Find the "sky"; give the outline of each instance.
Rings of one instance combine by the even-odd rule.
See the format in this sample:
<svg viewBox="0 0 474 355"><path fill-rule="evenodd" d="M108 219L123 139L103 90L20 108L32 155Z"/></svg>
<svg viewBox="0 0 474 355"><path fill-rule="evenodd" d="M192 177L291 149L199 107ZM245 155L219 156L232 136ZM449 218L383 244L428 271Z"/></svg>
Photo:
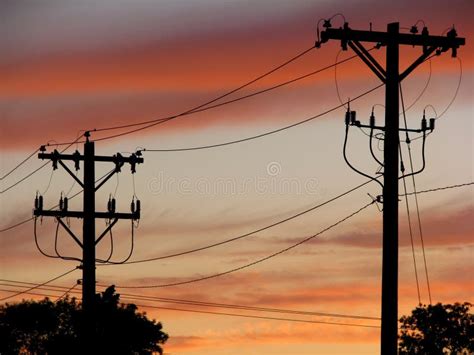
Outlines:
<svg viewBox="0 0 474 355"><path fill-rule="evenodd" d="M195 0L9 1L0 4L0 123L0 172L3 176L41 145L71 142L86 130L137 123L182 113L244 84L315 45L318 20L341 12L332 21L334 27L342 26L343 16L352 28L385 31L387 23L398 21L403 32L422 19L432 34L442 34L454 24L459 36L466 37L466 46L458 50L460 60L446 53L423 64L402 83L409 127L419 127L424 109L427 117L439 116L435 130L426 141L426 169L415 178L418 191L473 181L473 98L472 2L467 0L439 1L383 1ZM171 152L143 152L144 161L133 176L127 166L99 190L96 197L96 208L105 210L109 195L115 195L119 211L128 212L134 194L141 200L142 212L131 261L167 255L205 246L254 231L313 207L366 181L346 165L341 152L344 139L344 107L309 122L258 139L211 149ZM180 286L129 289L125 286L148 286L181 282L238 268L287 248L341 220L371 201L381 191L374 182L340 199L290 221L236 241L191 254L145 263L97 267L97 281L103 285L115 284L119 293L294 310L380 317L382 215L375 204L311 240L273 258L227 275ZM378 80L360 60L355 59L286 86L210 110L181 117L125 136L99 140L128 130L92 132L98 155L128 154L139 149L170 149L210 145L246 138L285 127L341 105L336 88L344 102L378 86ZM162 322L171 339L165 346L166 354L378 354L380 329L326 324L237 317L152 308L166 307L271 317L275 314L140 301L140 310ZM420 194L418 198L432 302L472 301L474 191L471 186ZM77 262L46 258L35 247L32 221L0 234L0 279L42 283L76 266ZM43 194L46 207L55 205L62 194L70 196L81 190L64 170L52 170L49 164L27 180L0 195L0 230L31 217L35 193ZM340 53L340 43L334 41L314 49L280 70L225 98L234 99L314 71L352 55L350 51ZM399 314L408 314L418 303L417 291L405 200L400 202ZM373 175L378 167L369 154L367 135L351 128L347 150L352 164ZM378 125L384 123L384 91L382 87L350 104L360 120L367 123L373 106ZM421 302L429 302L414 196L409 198ZM130 249L131 225L123 220L113 229L115 261L124 258ZM38 241L44 249L53 254L56 224L49 218L37 222ZM43 163L34 156L1 181L2 192ZM80 256L80 250L63 230L58 236L58 247L63 255ZM406 47L401 52L400 68L406 67L421 54L420 48ZM345 323L340 318L282 314L282 318ZM77 270L52 284L70 288L82 275ZM413 166L421 166L421 139L412 142ZM98 257L107 257L110 246L106 237L97 248ZM103 162L97 168L97 179L112 168ZM349 320L351 324L380 325L377 320ZM70 209L82 209L81 197L70 200ZM42 298L36 295L20 295L7 302ZM80 234L81 220L70 220L72 230ZM371 51L384 64L385 49ZM2 281L0 298L11 295ZM75 144L67 151L82 150L82 144ZM402 152L408 167L408 152L405 145ZM97 221L98 234L106 225ZM412 180L407 180L408 190L413 191ZM374 153L382 157L381 146Z"/></svg>

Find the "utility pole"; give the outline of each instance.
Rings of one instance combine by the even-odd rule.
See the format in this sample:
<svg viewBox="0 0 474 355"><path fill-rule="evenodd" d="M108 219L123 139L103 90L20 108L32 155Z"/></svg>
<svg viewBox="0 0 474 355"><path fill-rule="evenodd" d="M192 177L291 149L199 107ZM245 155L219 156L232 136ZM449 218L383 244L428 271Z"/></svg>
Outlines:
<svg viewBox="0 0 474 355"><path fill-rule="evenodd" d="M387 32L352 30L346 22L343 27L338 29L333 29L329 20L324 21L325 30L321 34L321 39L316 42L316 47L330 40L340 40L342 49L347 50L348 45L386 86L385 108L385 127L376 127L384 131L384 135L383 208L383 240L382 263L382 294L381 355L396 355L398 346L398 226L398 176L399 160L398 156L399 142L399 87L401 82L419 65L434 53L438 55L450 49L454 58L457 54L457 48L465 43L465 38L458 38L456 32L453 27L445 36L431 36L425 26L420 35L415 25L411 28L410 33L399 33L399 23L390 23L387 27ZM399 67L399 50L401 45L423 47L422 55L400 74ZM368 42L376 44L377 49L386 46L386 62L385 70L360 42ZM353 119L351 123L361 127L376 128L373 122L368 127ZM423 133L427 130L426 121L421 130L409 130ZM435 128L433 120L429 127ZM350 121L346 119L346 126Z"/></svg>
<svg viewBox="0 0 474 355"><path fill-rule="evenodd" d="M51 160L55 171L60 164L83 189L83 211L69 211L67 198L61 198L58 210L43 210L43 197L38 195L35 201L34 217L45 216L55 217L57 221L83 250L81 267L83 272L82 287L82 300L83 320L82 329L84 342L83 347L84 353L93 354L96 324L95 319L95 303L96 283L95 266L96 260L95 247L120 219L136 220L140 219L140 200L132 200L132 213L119 213L115 211L115 199L109 199L108 212L96 212L95 205L95 193L116 173L120 172L122 166L126 163L130 163L132 175L135 171L136 165L144 162L139 151L126 158L119 153L113 156L96 156L94 142L89 140L90 132L83 134L86 138L84 145L84 152L82 156L77 150L72 154L62 154L55 150L51 153L45 153L45 146L41 147L38 158ZM95 162L110 162L115 164L115 168L110 172L96 186L95 175ZM83 218L83 231L82 242L62 220L62 218ZM111 222L96 240L95 223L96 218L106 219ZM80 160L84 165L83 182L78 178L64 162L66 161L74 161L76 172L80 167Z"/></svg>

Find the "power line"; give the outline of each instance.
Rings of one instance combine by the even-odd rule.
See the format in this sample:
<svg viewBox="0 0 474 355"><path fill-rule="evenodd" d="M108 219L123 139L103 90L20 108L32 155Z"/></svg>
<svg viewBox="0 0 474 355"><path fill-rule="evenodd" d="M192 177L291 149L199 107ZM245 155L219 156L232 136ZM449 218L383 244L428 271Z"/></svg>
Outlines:
<svg viewBox="0 0 474 355"><path fill-rule="evenodd" d="M43 168L47 165L48 165L48 162L46 162L40 166L36 169L28 174L24 177L18 181L14 183L5 189L3 189L0 193L1 194L2 194L8 191L19 184L26 180L33 175ZM62 153L68 149L74 144L78 142L81 137L82 136L78 136L75 140L66 144L67 145L64 149L59 152ZM38 149L30 156L32 156L40 149ZM49 143L45 145L47 146L51 145ZM56 145L58 144L54 144L52 145ZM29 156L28 159L30 158Z"/></svg>
<svg viewBox="0 0 474 355"><path fill-rule="evenodd" d="M253 93L206 107L201 107L205 105L198 106L202 108L187 111L180 114L152 120L135 124L131 124L131 126L142 125L148 123L146 126L120 133L100 138L95 139L95 141L101 141L116 138L137 132L169 121L181 117L209 110L246 99L281 87L290 84L321 72L331 68L335 65L344 63L356 57L352 56L340 61L340 62L326 66L317 70L293 79L287 81ZM57 146L70 144L69 142L67 143L56 143ZM241 141L237 141L229 144L238 143ZM211 148L214 146L204 147L207 148ZM91 130L92 132L96 130ZM228 145L228 143L223 145Z"/></svg>
<svg viewBox="0 0 474 355"><path fill-rule="evenodd" d="M165 255L146 259L129 261L121 264L134 264L153 261L186 255L192 253L209 249L235 241L242 239L246 237L266 230L287 222L308 213L326 205L337 200L370 183L373 180L369 180L323 202L303 211L297 213L291 216L278 221L269 225L259 228L250 232L215 243L201 247L188 250L182 252ZM115 264L103 264L97 266L102 266L113 265Z"/></svg>
<svg viewBox="0 0 474 355"><path fill-rule="evenodd" d="M319 118L339 109L345 106L345 104L340 104L319 114L310 117L305 119L278 129L273 130L260 134L253 136L227 142L210 145L191 147L180 148L164 149L144 149L144 151L151 152L172 152L183 151L198 150L219 147L240 143L260 138L277 133L281 132ZM385 84L381 84L351 99L352 102L359 99L362 97L367 95L381 87Z"/></svg>
<svg viewBox="0 0 474 355"><path fill-rule="evenodd" d="M406 169L402 168L402 177L405 199L406 209L408 222L408 226L410 238L412 254L413 260L415 277L417 292L418 300L418 304L421 305L421 299L419 282L418 275L414 243L412 227L410 211L409 202L407 192L406 177L403 175L405 170ZM403 158L400 142L399 144L399 150L401 166L404 167ZM412 171L413 173L413 168Z"/></svg>
<svg viewBox="0 0 474 355"><path fill-rule="evenodd" d="M217 97L190 109L185 111L182 113L165 119L169 119L176 118L180 116L192 113L219 100L232 94L262 79L271 74L295 61L309 52L314 49L314 45L288 60L267 72L230 91L223 94ZM139 126L159 121L163 119L163 118L159 119L154 119L131 124L109 127L96 129L92 130L96 132L111 130L127 128L132 127Z"/></svg>
<svg viewBox="0 0 474 355"><path fill-rule="evenodd" d="M457 86L454 94L451 100L447 106L441 113L437 118L438 119L442 117L450 108L454 102L458 95L462 80L463 74L462 62L460 57L455 57L458 59L459 65L459 77Z"/></svg>
<svg viewBox="0 0 474 355"><path fill-rule="evenodd" d="M8 227L6 227L0 230L0 233L5 232L9 230L13 229L22 225L33 220L33 217L32 217L25 220L18 222L17 223L12 225Z"/></svg>
<svg viewBox="0 0 474 355"><path fill-rule="evenodd" d="M321 72L334 66L334 64L325 67L314 72L304 75L300 77L272 87L262 90L234 99L220 103L210 106L202 108L176 115L158 119L149 122L153 122L148 125L124 132L100 138L94 140L97 141L101 141L115 138L123 136L147 129L157 125L165 123L169 121L180 117L205 111L219 107L261 94L288 84L315 74ZM352 57L351 57L343 61L347 61L353 58ZM250 139L259 138L259 136ZM240 142L240 141L231 143L231 144ZM268 134L264 134L263 136Z"/></svg>
<svg viewBox="0 0 474 355"><path fill-rule="evenodd" d="M63 277L66 276L79 268L77 267L74 268L66 272L47 281L40 284L34 286L28 289L0 299L0 301L4 301L11 298L18 296L27 292L29 292L38 288L42 286L46 285Z"/></svg>
<svg viewBox="0 0 474 355"><path fill-rule="evenodd" d="M463 187L467 186L474 185L474 182L467 182L469 183L465 183L447 186L435 188L424 190L418 191L416 194L418 194L433 192L450 189ZM416 193L414 192L411 192L406 194L409 195L407 196L414 195ZM402 196L404 195L400 195L398 196Z"/></svg>
<svg viewBox="0 0 474 355"><path fill-rule="evenodd" d="M46 162L19 180L8 187L0 191L0 194L2 194L8 191L26 180L36 173L40 170L44 168L48 163L49 162Z"/></svg>
<svg viewBox="0 0 474 355"><path fill-rule="evenodd" d="M118 288L128 288L132 289L145 288L158 288L175 286L188 284L198 282L215 278L233 273L256 265L286 252L300 245L305 243L329 230L333 228L354 216L361 212L375 202L372 201L349 215L341 219L317 233L298 242L288 247L278 251L265 257L239 267L235 268L222 272L198 278L185 281L165 284L155 285L133 286L121 286L117 285Z"/></svg>
<svg viewBox="0 0 474 355"><path fill-rule="evenodd" d="M380 328L380 326L370 325L351 323L344 323L324 321L308 320L297 319L291 318L281 318L275 317L261 316L231 313L217 312L198 310L184 309L180 308L168 307L157 306L134 304L138 307L178 311L197 313L219 315L258 319L271 320L286 321L304 323L323 324L345 326L359 327L370 328Z"/></svg>
<svg viewBox="0 0 474 355"><path fill-rule="evenodd" d="M431 289L429 280L428 269L425 251L423 234L418 200L417 193L413 161L411 149L411 143L408 131L405 131L406 135L406 142L409 155L409 159L412 179L416 207L419 230L423 257L425 274L429 299L430 304L432 304ZM404 186L405 197L410 227L410 234L412 242L413 256L415 261L415 257L413 243L413 239L411 227L411 222L409 214L408 196L406 195L407 191L406 187L405 178L403 178ZM407 125L406 112L404 104L404 99L403 94L402 85L403 84L399 83L400 96L405 127L407 130ZM419 292L418 277L417 275L417 282L419 303L421 306L421 301ZM401 153L401 146L400 148L400 155ZM415 264L415 271L416 269L416 262Z"/></svg>
<svg viewBox="0 0 474 355"><path fill-rule="evenodd" d="M450 189L464 187L469 186L474 184L474 182L467 182L469 183L465 183L452 185L441 187L434 188L425 190L419 191L416 193L419 194L433 192ZM29 219L21 221L11 226L0 229L0 233L13 229L28 222L33 220L33 218L29 218ZM82 190L70 197L72 198L76 196L81 193L82 193ZM414 195L414 192L410 192L406 194L409 195L407 196ZM51 209L55 208L59 205L54 205L56 206L51 207ZM403 197L404 195L405 194L400 194L399 196Z"/></svg>
<svg viewBox="0 0 474 355"><path fill-rule="evenodd" d="M168 119L192 113L197 110L198 110L234 93L258 81L280 69L298 59L314 49L314 45L297 55L267 72L248 82L230 91L204 103L197 106L178 115L160 119L157 119L131 124L95 129L92 130L96 132L127 128L141 125L162 120L168 120ZM1 181L12 173L32 157L40 149L37 149L33 152L21 162L0 178ZM276 88L302 79L315 74L323 70L320 70L286 82L261 92L269 91ZM77 143L77 138L75 141L66 143L61 143L51 144L55 146L66 145ZM8 191L11 187L6 190L2 192ZM25 179L29 177L28 175Z"/></svg>
<svg viewBox="0 0 474 355"><path fill-rule="evenodd" d="M2 180L9 176L11 174L16 170L30 159L37 153L39 149L37 149L34 151L23 160L10 170L1 177L0 176L0 180Z"/></svg>
<svg viewBox="0 0 474 355"><path fill-rule="evenodd" d="M134 306L144 308L162 309L164 310L179 311L195 313L227 316L258 319L271 320L284 321L304 323L321 324L333 325L346 326L358 327L371 328L379 328L379 326L371 325L367 324L353 323L346 323L336 322L317 320L309 320L292 318L274 317L245 314L232 313L209 311L193 309L187 309L171 307L148 305L137 304L133 303ZM35 293L33 292L22 292L28 294L49 297L57 297L56 295ZM0 289L0 291L11 292L10 290ZM122 297L125 299L131 299L128 297Z"/></svg>
<svg viewBox="0 0 474 355"><path fill-rule="evenodd" d="M57 302L61 300L61 299L65 297L76 288L79 284L78 282L75 283L60 296L54 301Z"/></svg>
<svg viewBox="0 0 474 355"><path fill-rule="evenodd" d="M186 299L167 298L124 293L120 293L120 298L124 298L132 300L158 302L185 305L219 308L230 309L237 309L251 311L274 313L291 314L306 316L329 317L349 319L370 320L375 321L380 320L380 317L367 316L347 314L322 312L307 311L287 309L263 307L234 304L198 301ZM46 291L61 292L66 289L66 292L76 293L80 293L80 291L71 291L78 285L77 282L74 286L68 289L58 286L42 287L37 290L42 291ZM0 283L0 286L22 288L26 288L29 286L17 285L13 285L9 283ZM56 295L36 294L34 295L56 297ZM23 282L8 280L1 280L15 283L23 283ZM11 292L16 292L9 289L3 289L0 291ZM26 284L33 284L35 283L24 283Z"/></svg>

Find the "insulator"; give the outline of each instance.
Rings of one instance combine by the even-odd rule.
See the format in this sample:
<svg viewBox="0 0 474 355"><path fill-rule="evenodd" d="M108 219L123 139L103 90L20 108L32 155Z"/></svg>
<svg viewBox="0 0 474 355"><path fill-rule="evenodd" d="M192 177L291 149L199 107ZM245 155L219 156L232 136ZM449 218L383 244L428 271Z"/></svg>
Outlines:
<svg viewBox="0 0 474 355"><path fill-rule="evenodd" d="M43 196L40 195L38 199L38 210L40 210L40 212L43 208Z"/></svg>
<svg viewBox="0 0 474 355"><path fill-rule="evenodd" d="M68 209L68 198L66 197L65 196L63 204L64 210L65 211L69 210Z"/></svg>
<svg viewBox="0 0 474 355"><path fill-rule="evenodd" d="M435 128L435 120L437 119L433 118L430 118L429 122L429 126L431 133Z"/></svg>
<svg viewBox="0 0 474 355"><path fill-rule="evenodd" d="M370 118L370 126L373 128L375 125L375 117L373 111L372 112Z"/></svg>
<svg viewBox="0 0 474 355"><path fill-rule="evenodd" d="M112 212L115 212L116 208L116 202L115 198L112 198L111 204L112 210Z"/></svg>
<svg viewBox="0 0 474 355"><path fill-rule="evenodd" d="M131 205L131 212L134 213L135 213L135 204L134 200L132 200Z"/></svg>
<svg viewBox="0 0 474 355"><path fill-rule="evenodd" d="M62 210L63 210L64 207L63 202L63 198L62 195L59 201L59 209Z"/></svg>
<svg viewBox="0 0 474 355"><path fill-rule="evenodd" d="M453 28L447 33L447 37L453 39L455 39L457 35L457 33L453 26ZM456 46L453 46L452 49L452 56L453 58L457 57L457 50Z"/></svg>
<svg viewBox="0 0 474 355"><path fill-rule="evenodd" d="M108 212L112 212L112 203L110 197L107 203L107 208Z"/></svg>
<svg viewBox="0 0 474 355"><path fill-rule="evenodd" d="M119 153L117 153L114 157L115 162L116 166L116 172L121 172L121 167L123 164L123 156Z"/></svg>
<svg viewBox="0 0 474 355"><path fill-rule="evenodd" d="M139 213L141 209L141 205L140 200L137 200L136 203L136 212Z"/></svg>
<svg viewBox="0 0 474 355"><path fill-rule="evenodd" d="M38 209L39 208L38 193L35 198L34 205L35 209Z"/></svg>
<svg viewBox="0 0 474 355"><path fill-rule="evenodd" d="M350 115L351 123L354 124L355 124L356 120L356 111L350 111Z"/></svg>
<svg viewBox="0 0 474 355"><path fill-rule="evenodd" d="M136 171L136 165L135 161L134 161L130 163L131 167L131 172L133 175Z"/></svg>
<svg viewBox="0 0 474 355"><path fill-rule="evenodd" d="M427 129L427 121L425 117L423 117L421 123L421 129L422 131L426 131Z"/></svg>
<svg viewBox="0 0 474 355"><path fill-rule="evenodd" d="M341 48L343 51L347 51L347 40L342 40L341 43Z"/></svg>
<svg viewBox="0 0 474 355"><path fill-rule="evenodd" d="M58 162L60 153L55 149L53 152L52 157L52 162L53 170L56 170L58 167Z"/></svg>
<svg viewBox="0 0 474 355"><path fill-rule="evenodd" d="M421 35L424 37L428 37L429 33L429 32L426 26L424 26L422 30ZM423 45L423 53L426 53L428 49L427 45Z"/></svg>
<svg viewBox="0 0 474 355"><path fill-rule="evenodd" d="M348 110L345 115L345 124L348 125L349 125L350 121L350 113Z"/></svg>
<svg viewBox="0 0 474 355"><path fill-rule="evenodd" d="M77 149L72 155L73 155L73 159L75 164L75 169L77 172L80 168L79 160L80 154Z"/></svg>
<svg viewBox="0 0 474 355"><path fill-rule="evenodd" d="M415 26L415 25L411 27L410 32L410 33L414 34L418 33L418 29L417 26Z"/></svg>

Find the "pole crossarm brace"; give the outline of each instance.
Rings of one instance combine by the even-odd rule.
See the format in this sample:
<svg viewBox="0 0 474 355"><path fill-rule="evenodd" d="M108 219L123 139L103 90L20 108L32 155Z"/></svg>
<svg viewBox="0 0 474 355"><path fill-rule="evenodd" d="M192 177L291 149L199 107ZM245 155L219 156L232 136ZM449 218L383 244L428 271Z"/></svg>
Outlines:
<svg viewBox="0 0 474 355"><path fill-rule="evenodd" d="M114 225L118 222L119 218L115 218L107 227L101 234L97 239L95 242L96 245L100 242L105 235L112 229Z"/></svg>
<svg viewBox="0 0 474 355"><path fill-rule="evenodd" d="M360 43L356 41L348 41L348 44L353 50L367 65L379 78L384 84L386 81L386 74L384 69L380 65Z"/></svg>
<svg viewBox="0 0 474 355"><path fill-rule="evenodd" d="M58 160L59 163L70 175L82 188L84 188L84 184L82 182L67 166L67 165L64 164L62 160Z"/></svg>
<svg viewBox="0 0 474 355"><path fill-rule="evenodd" d="M409 66L404 72L399 75L399 80L400 82L408 76L417 66L421 64L433 53L434 53L437 48L436 46L432 46L428 48L427 48L422 55Z"/></svg>
<svg viewBox="0 0 474 355"><path fill-rule="evenodd" d="M56 218L58 223L64 228L77 244L82 248L83 248L83 244L82 243L77 237L70 229L61 219L62 218L57 216Z"/></svg>

